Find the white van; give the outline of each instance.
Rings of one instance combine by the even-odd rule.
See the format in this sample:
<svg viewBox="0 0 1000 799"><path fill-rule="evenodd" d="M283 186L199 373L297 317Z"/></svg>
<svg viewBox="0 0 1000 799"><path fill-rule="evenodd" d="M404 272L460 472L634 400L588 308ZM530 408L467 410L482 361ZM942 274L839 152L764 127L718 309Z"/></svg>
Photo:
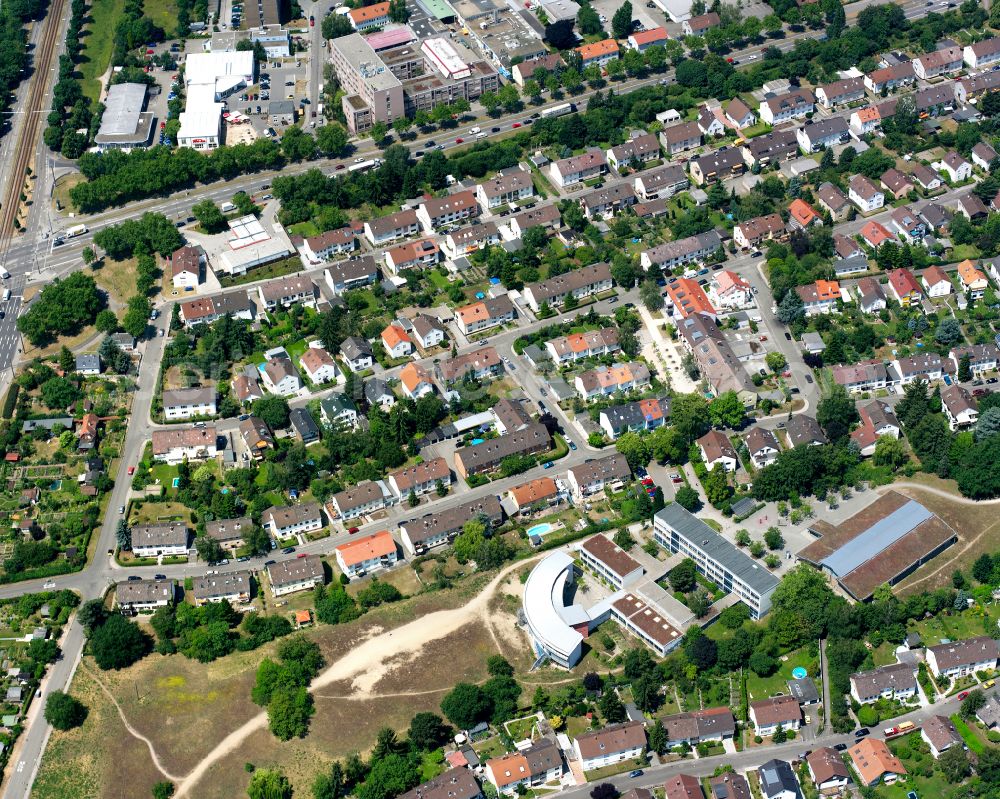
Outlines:
<svg viewBox="0 0 1000 799"><path fill-rule="evenodd" d="M221 205L220 209L222 213L229 213L236 210L236 206L231 202L226 202Z"/></svg>
<svg viewBox="0 0 1000 799"><path fill-rule="evenodd" d="M0 278L4 279L5 280L10 278L11 276L9 272L9 271L4 268L0 273Z"/></svg>
<svg viewBox="0 0 1000 799"><path fill-rule="evenodd" d="M11 290L9 289L5 289L2 296L2 301L5 302L9 300L11 296Z"/></svg>

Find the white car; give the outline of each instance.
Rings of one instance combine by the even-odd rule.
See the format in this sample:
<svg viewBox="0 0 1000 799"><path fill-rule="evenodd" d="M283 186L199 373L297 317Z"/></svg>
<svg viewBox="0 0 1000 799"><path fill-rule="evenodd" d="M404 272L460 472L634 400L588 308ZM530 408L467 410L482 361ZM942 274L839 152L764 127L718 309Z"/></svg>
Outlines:
<svg viewBox="0 0 1000 799"><path fill-rule="evenodd" d="M43 587L45 589L53 589L56 587L56 583L53 581L49 581L45 583L44 582Z"/></svg>

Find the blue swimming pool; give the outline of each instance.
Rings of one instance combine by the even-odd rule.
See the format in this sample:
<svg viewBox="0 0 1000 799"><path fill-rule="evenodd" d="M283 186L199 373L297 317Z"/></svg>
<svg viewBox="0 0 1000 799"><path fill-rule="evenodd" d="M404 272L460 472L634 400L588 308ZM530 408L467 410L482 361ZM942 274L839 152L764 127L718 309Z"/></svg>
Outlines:
<svg viewBox="0 0 1000 799"><path fill-rule="evenodd" d="M480 438L476 438L471 440L471 445L476 445L480 444L484 442L484 439Z"/></svg>
<svg viewBox="0 0 1000 799"><path fill-rule="evenodd" d="M553 525L546 523L542 523L533 526L526 531L528 536L543 536L553 529Z"/></svg>

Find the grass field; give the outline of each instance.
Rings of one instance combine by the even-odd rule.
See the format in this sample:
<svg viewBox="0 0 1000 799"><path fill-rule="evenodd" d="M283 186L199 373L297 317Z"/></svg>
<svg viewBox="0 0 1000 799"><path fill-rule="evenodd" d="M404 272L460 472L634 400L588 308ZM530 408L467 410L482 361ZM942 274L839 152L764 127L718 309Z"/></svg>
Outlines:
<svg viewBox="0 0 1000 799"><path fill-rule="evenodd" d="M768 677L759 677L752 670L748 670L747 688L751 701L764 699L779 693L788 693L787 681L792 679L792 670L799 666L806 667L811 677L816 678L816 671L813 667L814 659L810 657L806 649L802 648L788 653L786 660L780 661L780 667L775 673Z"/></svg>
<svg viewBox="0 0 1000 799"><path fill-rule="evenodd" d="M177 23L177 8L174 0L144 0L143 8L145 15L155 24L164 29L167 39L171 38L176 33Z"/></svg>
<svg viewBox="0 0 1000 799"><path fill-rule="evenodd" d="M112 307L119 305L124 306L136 292L137 259L131 258L121 261L116 261L105 258L100 262L101 266L93 272L97 284L109 294Z"/></svg>
<svg viewBox="0 0 1000 799"><path fill-rule="evenodd" d="M94 102L99 99L101 87L100 78L108 68L112 54L115 23L121 17L125 0L93 0L89 12L90 21L85 30L83 51L79 68L82 75L82 92Z"/></svg>

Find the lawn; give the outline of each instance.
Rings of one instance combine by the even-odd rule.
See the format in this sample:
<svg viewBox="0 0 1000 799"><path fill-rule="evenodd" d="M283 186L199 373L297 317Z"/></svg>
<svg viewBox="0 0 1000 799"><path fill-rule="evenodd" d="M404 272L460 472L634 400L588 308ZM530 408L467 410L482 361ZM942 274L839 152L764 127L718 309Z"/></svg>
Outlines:
<svg viewBox="0 0 1000 799"><path fill-rule="evenodd" d="M116 261L105 258L100 263L100 268L94 271L94 277L98 285L110 294L112 304L117 303L123 305L136 293L136 275L137 261L133 258L120 261Z"/></svg>
<svg viewBox="0 0 1000 799"><path fill-rule="evenodd" d="M292 256L267 265L249 270L246 274L235 276L225 276L220 279L220 284L224 287L230 287L252 282L285 276L302 270L302 262L298 256Z"/></svg>
<svg viewBox="0 0 1000 799"><path fill-rule="evenodd" d="M130 525L143 524L151 524L166 520L181 519L190 524L191 518L191 510L186 506L177 502L147 502L137 509L133 509L129 519Z"/></svg>
<svg viewBox="0 0 1000 799"><path fill-rule="evenodd" d="M144 0L143 7L144 14L155 24L164 29L168 40L175 34L177 26L177 8L174 0Z"/></svg>
<svg viewBox="0 0 1000 799"><path fill-rule="evenodd" d="M289 226L288 231L290 235L298 235L305 238L319 235L320 231L316 224L313 222L309 220Z"/></svg>
<svg viewBox="0 0 1000 799"><path fill-rule="evenodd" d="M442 291L446 291L451 285L446 277L440 274L435 268L425 273L428 278L435 288Z"/></svg>
<svg viewBox="0 0 1000 799"><path fill-rule="evenodd" d="M991 634L996 626L996 620L1000 615L1000 608L992 605L984 608L978 607L958 613L954 612L950 615L943 613L931 618L917 622L912 626L921 636L925 645L935 645L945 640L961 640L985 634Z"/></svg>
<svg viewBox="0 0 1000 799"><path fill-rule="evenodd" d="M968 725L965 721L960 718L958 714L953 714L951 718L956 730L962 738L969 750L976 754L982 754L985 750L985 744Z"/></svg>
<svg viewBox="0 0 1000 799"><path fill-rule="evenodd" d="M82 92L96 104L100 96L101 86L100 79L108 68L112 54L116 21L121 18L124 6L124 0L92 0L88 14L91 20L84 33L83 42L83 50L79 67L82 77Z"/></svg>
<svg viewBox="0 0 1000 799"><path fill-rule="evenodd" d="M975 259L981 256L980 250L975 245L969 244L955 245L951 251L950 261L961 261L967 259Z"/></svg>
<svg viewBox="0 0 1000 799"><path fill-rule="evenodd" d="M757 675L750 669L747 673L747 688L751 701L768 698L778 693L788 693L787 681L792 679L792 670L799 665L809 669L810 676L817 677L810 666L813 660L804 647L786 654L786 660L781 660L778 670L771 676L764 678Z"/></svg>

